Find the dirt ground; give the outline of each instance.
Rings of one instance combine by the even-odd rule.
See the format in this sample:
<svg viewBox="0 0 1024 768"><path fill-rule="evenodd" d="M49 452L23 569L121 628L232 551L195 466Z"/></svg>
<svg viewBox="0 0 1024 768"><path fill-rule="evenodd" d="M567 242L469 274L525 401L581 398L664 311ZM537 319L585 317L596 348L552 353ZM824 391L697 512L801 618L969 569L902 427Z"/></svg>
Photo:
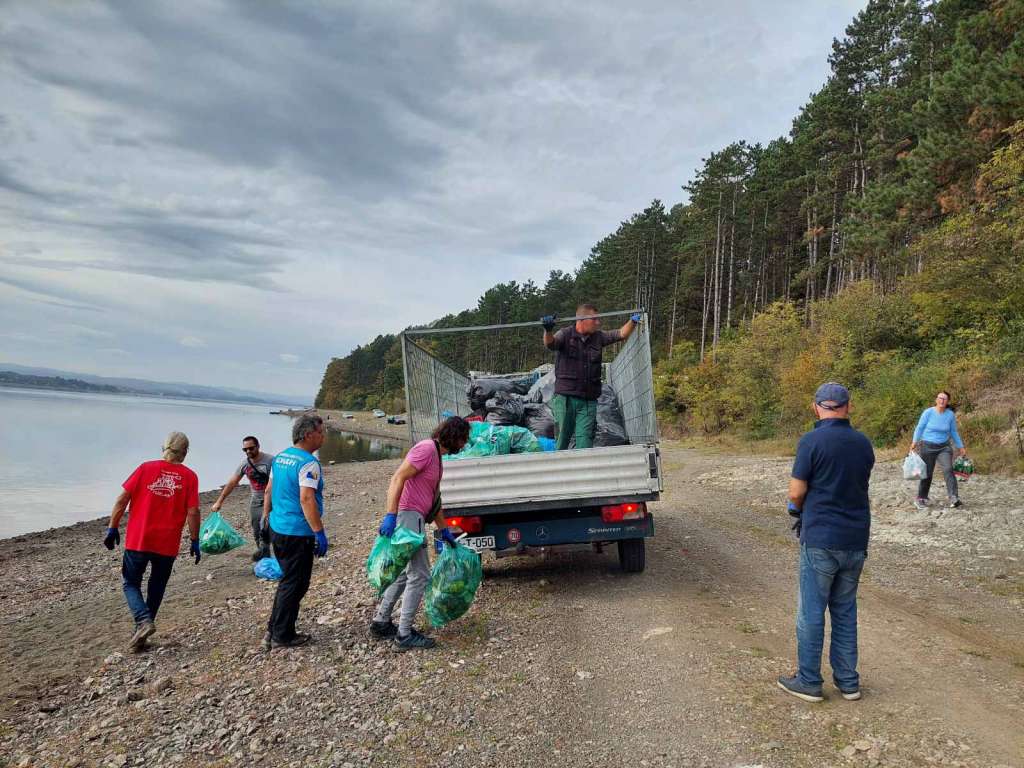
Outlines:
<svg viewBox="0 0 1024 768"><path fill-rule="evenodd" d="M878 465L873 482L875 529L860 592L860 662L864 699L846 702L827 684L824 704L804 704L777 689L774 678L793 669L797 544L789 532L783 499L789 460L707 454L668 443L663 450L666 492L652 508L657 520L644 574L622 574L613 555L587 552L485 562L486 579L470 614L435 633L440 645L434 651L401 654L366 633L374 598L362 572L394 461L333 466L326 473L330 555L318 563L299 621L316 636L312 646L267 654L258 649L274 586L253 579L248 549L177 563L149 652L125 653L131 623L120 592L119 555L101 548L102 521L6 540L0 557L0 756L0 766L248 765L643 766L1024 766L1024 568L1021 544L1024 484L1021 480L977 478L962 490L966 508L917 513L895 463ZM224 509L242 531L244 487Z"/></svg>

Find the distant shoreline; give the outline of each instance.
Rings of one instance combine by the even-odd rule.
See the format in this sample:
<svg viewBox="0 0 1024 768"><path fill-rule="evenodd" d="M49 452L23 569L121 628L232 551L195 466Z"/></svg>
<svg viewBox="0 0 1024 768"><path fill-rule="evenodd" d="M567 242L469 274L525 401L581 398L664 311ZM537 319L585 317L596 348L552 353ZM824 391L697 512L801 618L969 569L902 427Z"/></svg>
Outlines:
<svg viewBox="0 0 1024 768"><path fill-rule="evenodd" d="M270 401L219 398L206 396L193 396L177 393L159 393L132 391L120 389L111 390L105 389L79 389L67 387L37 385L0 381L0 391L9 390L32 392L58 392L71 394L100 395L124 397L150 398L199 402L227 403L240 405L259 406L273 406L281 404ZM287 409L283 412L303 413L302 409Z"/></svg>
<svg viewBox="0 0 1024 768"><path fill-rule="evenodd" d="M406 444L410 443L408 425L391 425L367 412L330 410L310 408L312 409L284 409L274 412L294 418L310 412L318 414L324 418L327 428L335 432L342 432L374 437L379 437ZM353 419L342 419L342 413L352 413Z"/></svg>

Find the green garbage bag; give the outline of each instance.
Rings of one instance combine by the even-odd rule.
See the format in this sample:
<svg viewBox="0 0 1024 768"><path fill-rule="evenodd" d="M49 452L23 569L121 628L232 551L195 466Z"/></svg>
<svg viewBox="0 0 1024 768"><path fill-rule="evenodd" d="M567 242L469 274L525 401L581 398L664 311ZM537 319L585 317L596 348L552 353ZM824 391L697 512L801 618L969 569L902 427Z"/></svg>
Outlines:
<svg viewBox="0 0 1024 768"><path fill-rule="evenodd" d="M199 535L200 550L207 554L216 554L225 553L244 544L245 540L219 512L215 512L202 523Z"/></svg>
<svg viewBox="0 0 1024 768"><path fill-rule="evenodd" d="M404 570L417 550L423 546L425 541L424 535L403 527L397 527L391 537L378 536L370 552L366 566L369 583L381 594L395 581Z"/></svg>
<svg viewBox="0 0 1024 768"><path fill-rule="evenodd" d="M440 627L462 616L470 607L483 576L480 556L472 550L462 545L453 546L444 545L433 567L425 598L425 612L433 627Z"/></svg>
<svg viewBox="0 0 1024 768"><path fill-rule="evenodd" d="M465 447L457 454L443 456L444 460L475 458L531 452L540 452L542 449L534 434L524 427L496 425L484 422L470 422L470 438Z"/></svg>

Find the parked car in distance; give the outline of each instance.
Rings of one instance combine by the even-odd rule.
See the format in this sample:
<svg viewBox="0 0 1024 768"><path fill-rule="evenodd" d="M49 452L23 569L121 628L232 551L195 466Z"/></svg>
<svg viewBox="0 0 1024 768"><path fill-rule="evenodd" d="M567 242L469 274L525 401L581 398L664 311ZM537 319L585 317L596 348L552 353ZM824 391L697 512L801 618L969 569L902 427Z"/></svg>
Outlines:
<svg viewBox="0 0 1024 768"><path fill-rule="evenodd" d="M377 418L382 418L386 415L384 411L379 409L374 409L372 412L373 416Z"/></svg>
<svg viewBox="0 0 1024 768"><path fill-rule="evenodd" d="M345 419L355 419L354 414L353 414L349 412L346 412L342 413L342 418Z"/></svg>
<svg viewBox="0 0 1024 768"><path fill-rule="evenodd" d="M399 425L406 424L406 419L404 415L392 415L387 417L387 423Z"/></svg>

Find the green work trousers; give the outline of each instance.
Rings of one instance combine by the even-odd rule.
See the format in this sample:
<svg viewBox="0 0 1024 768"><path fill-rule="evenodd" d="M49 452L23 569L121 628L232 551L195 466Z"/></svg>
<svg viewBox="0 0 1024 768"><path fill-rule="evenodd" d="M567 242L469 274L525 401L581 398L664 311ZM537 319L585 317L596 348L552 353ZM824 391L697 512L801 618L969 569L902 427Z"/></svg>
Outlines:
<svg viewBox="0 0 1024 768"><path fill-rule="evenodd" d="M566 395L555 395L551 402L552 409L558 428L556 450L564 450L568 448L571 439L575 436L575 448L589 448L593 446L596 424L597 401Z"/></svg>

